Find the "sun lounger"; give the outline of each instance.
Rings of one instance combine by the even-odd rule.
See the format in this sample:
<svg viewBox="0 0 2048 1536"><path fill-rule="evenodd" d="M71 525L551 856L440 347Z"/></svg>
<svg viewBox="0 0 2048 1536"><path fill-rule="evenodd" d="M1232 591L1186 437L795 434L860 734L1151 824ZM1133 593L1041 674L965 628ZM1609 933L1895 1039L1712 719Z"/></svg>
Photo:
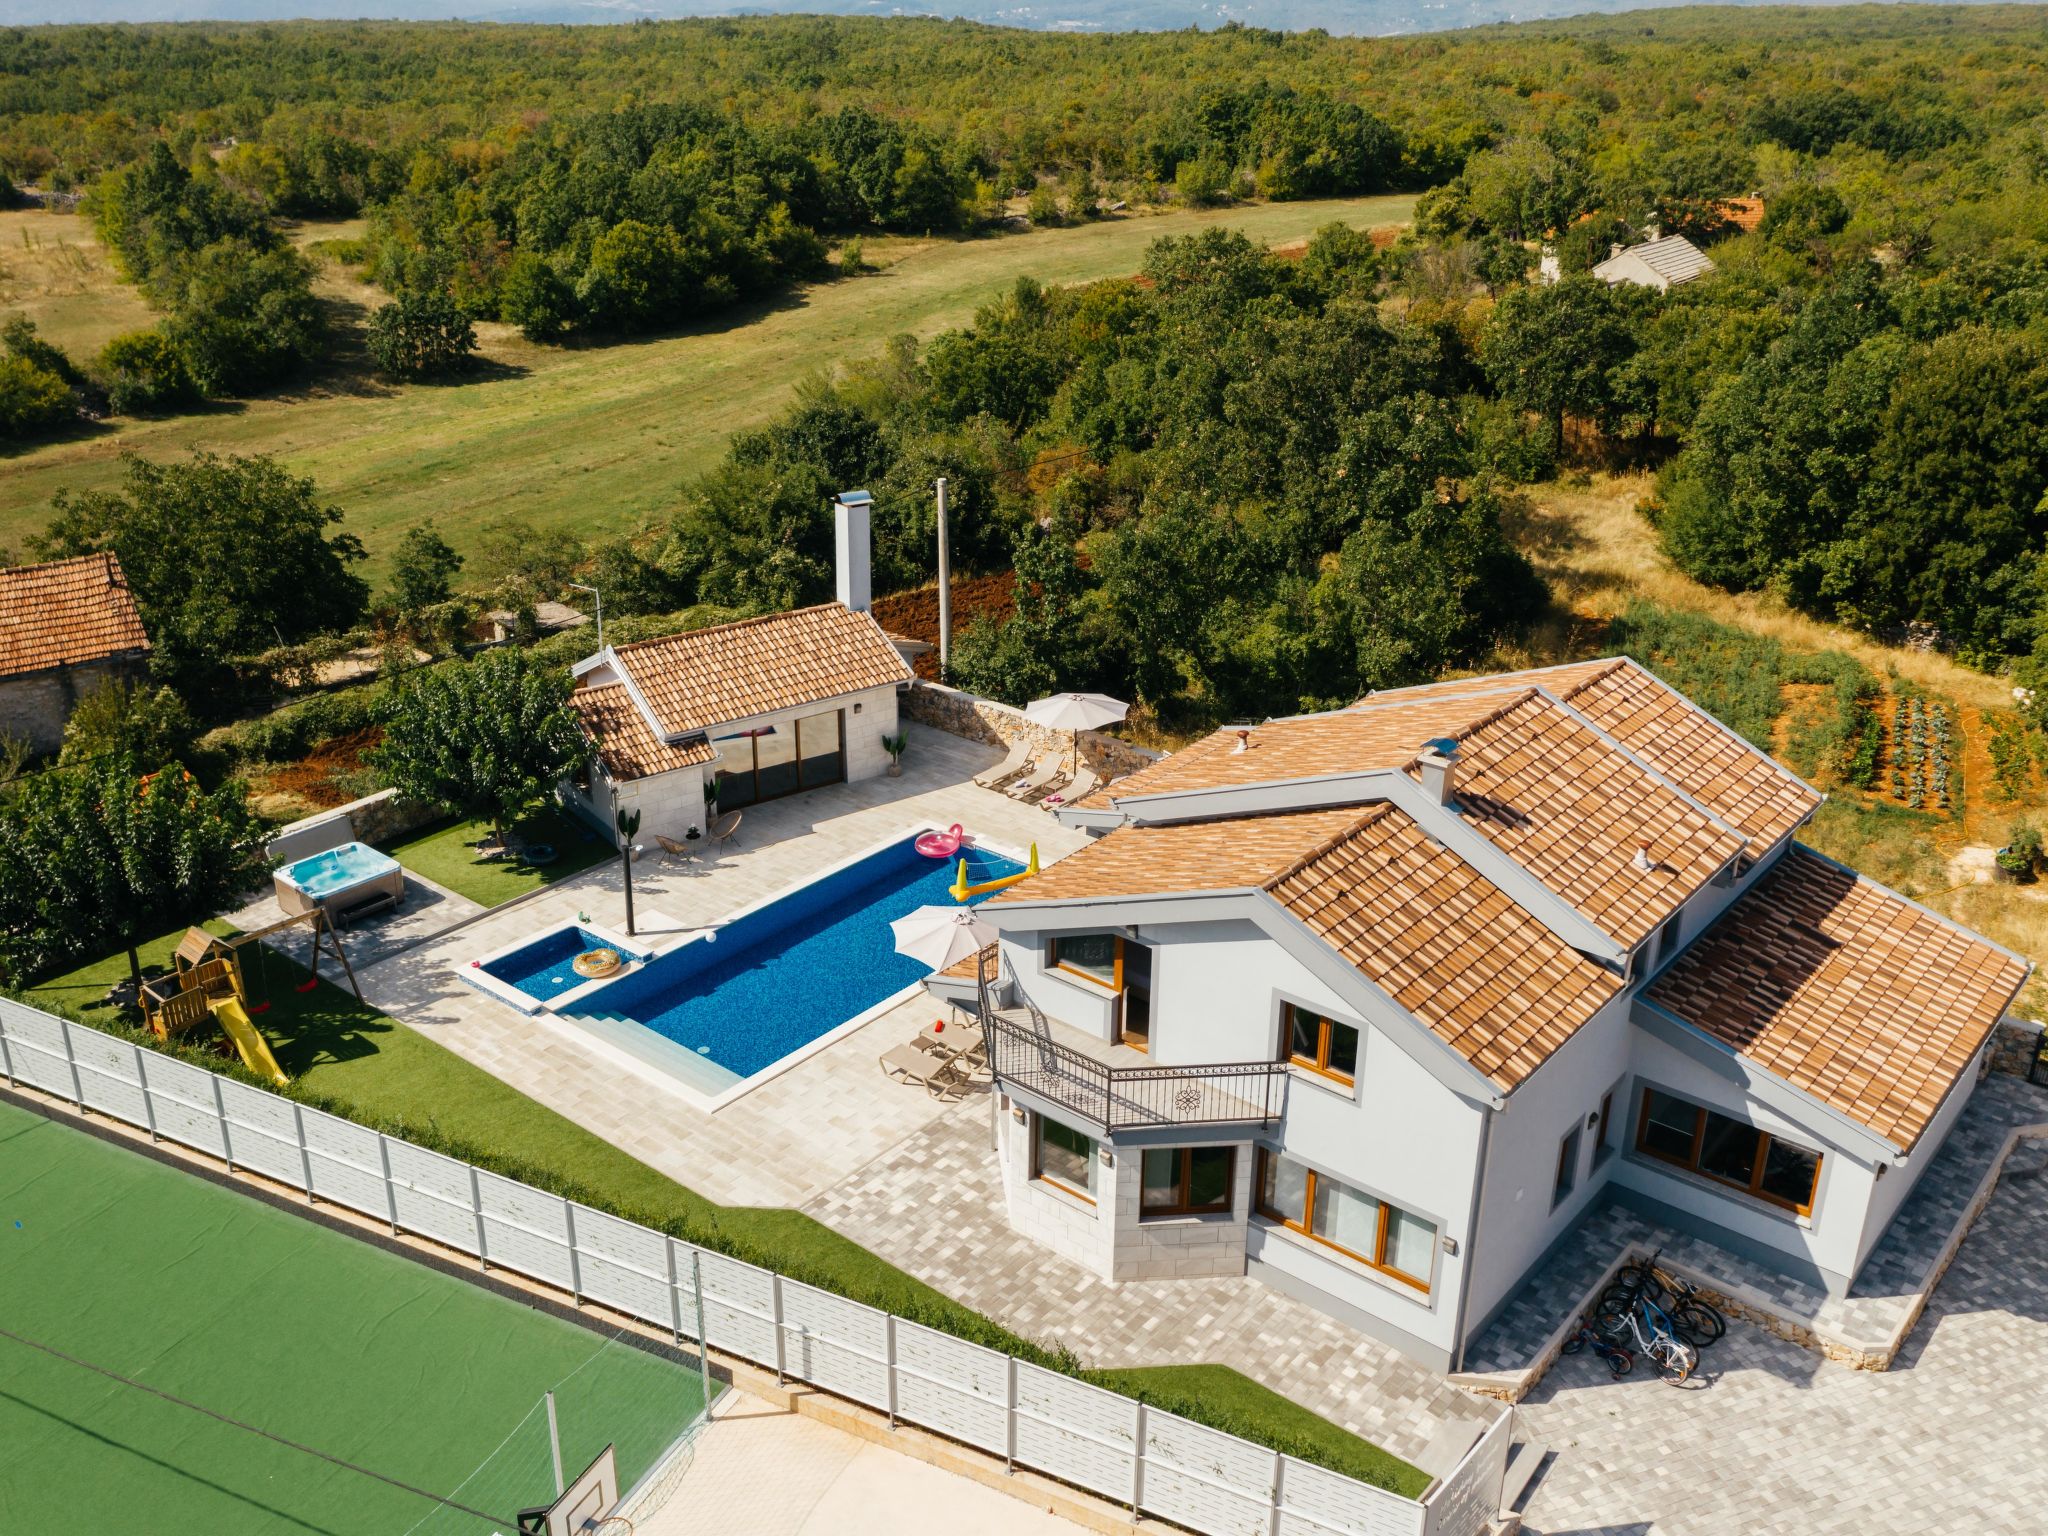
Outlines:
<svg viewBox="0 0 2048 1536"><path fill-rule="evenodd" d="M998 764L974 776L974 783L984 788L994 788L1013 777L1023 768L1029 755L1030 743L1026 740L1021 739L1013 744L1007 756Z"/></svg>
<svg viewBox="0 0 2048 1536"><path fill-rule="evenodd" d="M944 1070L946 1062L912 1043L898 1045L883 1053L879 1059L885 1075L897 1081L926 1085L932 1077Z"/></svg>
<svg viewBox="0 0 2048 1536"><path fill-rule="evenodd" d="M1093 770L1083 765L1074 776L1071 782L1062 788L1058 793L1045 796L1041 803L1046 805L1069 804L1075 803L1093 793L1101 786L1101 782Z"/></svg>
<svg viewBox="0 0 2048 1536"><path fill-rule="evenodd" d="M1060 761L1056 755L1048 755L1038 760L1029 773L1016 783L1009 786L1006 792L1011 798L1027 801L1035 798L1060 775Z"/></svg>

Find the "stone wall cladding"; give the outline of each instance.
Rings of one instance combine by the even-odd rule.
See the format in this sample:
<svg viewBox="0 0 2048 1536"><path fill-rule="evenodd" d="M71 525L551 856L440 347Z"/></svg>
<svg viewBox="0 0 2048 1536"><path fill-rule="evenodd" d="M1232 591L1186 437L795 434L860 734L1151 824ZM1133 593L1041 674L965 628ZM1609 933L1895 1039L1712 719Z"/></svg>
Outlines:
<svg viewBox="0 0 2048 1536"><path fill-rule="evenodd" d="M146 668L140 660L115 659L30 673L0 682L0 734L26 741L33 752L39 755L55 753L61 746L68 719L78 702L110 680L141 676Z"/></svg>
<svg viewBox="0 0 2048 1536"><path fill-rule="evenodd" d="M1112 1276L1116 1281L1241 1276L1246 1272L1246 1239L1253 1161L1252 1148L1248 1143L1238 1147L1233 1181L1232 1206L1229 1216L1186 1216L1147 1221L1141 1220L1142 1151L1135 1148L1118 1151Z"/></svg>
<svg viewBox="0 0 2048 1536"><path fill-rule="evenodd" d="M2041 1049L2044 1027L2042 1023L2007 1015L1994 1030L1991 1049L1987 1056L1987 1070L2025 1078L2030 1077Z"/></svg>
<svg viewBox="0 0 2048 1536"><path fill-rule="evenodd" d="M1116 1207L1118 1169L1102 1163L1098 1146L1094 1171L1094 1206L1030 1178L1030 1124L1028 1112L1020 1121L1009 1107L999 1107L999 1156L1011 1224L1016 1230L1106 1279L1115 1279L1112 1223L1103 1218Z"/></svg>
<svg viewBox="0 0 2048 1536"><path fill-rule="evenodd" d="M902 697L904 716L954 735L1007 748L1020 739L1028 740L1036 750L1071 751L1071 733L1047 728L1027 719L1017 708L946 686L919 680ZM1164 754L1136 746L1099 731L1083 731L1079 738L1083 761L1106 779L1120 778L1158 761Z"/></svg>

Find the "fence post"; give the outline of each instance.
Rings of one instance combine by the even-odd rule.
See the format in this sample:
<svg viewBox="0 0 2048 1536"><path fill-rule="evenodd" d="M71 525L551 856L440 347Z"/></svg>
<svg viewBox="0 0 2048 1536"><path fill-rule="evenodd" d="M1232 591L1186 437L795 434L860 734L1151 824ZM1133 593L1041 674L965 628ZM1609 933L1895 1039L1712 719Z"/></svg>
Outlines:
<svg viewBox="0 0 2048 1536"><path fill-rule="evenodd" d="M1269 1536L1280 1536L1284 1490L1285 1456L1275 1450L1270 1485L1270 1501Z"/></svg>
<svg viewBox="0 0 2048 1536"><path fill-rule="evenodd" d="M1133 1461L1130 1506L1135 1521L1144 1497L1144 1474L1148 1425L1146 1405L1141 1401L1137 1403L1133 1447Z"/></svg>
<svg viewBox="0 0 2048 1536"><path fill-rule="evenodd" d="M8 1032L4 1015L4 1010L0 1010L0 1069L3 1069L10 1087L17 1086L8 1039Z"/></svg>
<svg viewBox="0 0 2048 1536"><path fill-rule="evenodd" d="M151 1092L147 1083L144 1053L139 1045L131 1041L137 1084L141 1094L148 1131L153 1144L159 1142L159 1137Z"/></svg>
<svg viewBox="0 0 2048 1536"><path fill-rule="evenodd" d="M573 1303L580 1308L581 1304L580 1264L572 1202L564 1198L562 1202L568 1245L572 1298Z"/></svg>
<svg viewBox="0 0 2048 1536"><path fill-rule="evenodd" d="M897 1361L897 1319L894 1314L885 1314L885 1347L887 1407L890 1429L897 1428L898 1388Z"/></svg>
<svg viewBox="0 0 2048 1536"><path fill-rule="evenodd" d="M681 1313L674 1239L664 1234L664 1246L671 1324L674 1342L679 1348L682 1341ZM699 1340L700 1350L703 1343Z"/></svg>
<svg viewBox="0 0 2048 1536"><path fill-rule="evenodd" d="M477 1251L482 1271L488 1273L489 1263L486 1248L486 1230L481 1206L480 1185L478 1171L474 1165L466 1165L469 1176Z"/></svg>
<svg viewBox="0 0 2048 1536"><path fill-rule="evenodd" d="M771 1274L771 1308L774 1339L775 1366L778 1386L784 1385L786 1376L786 1347L782 1290L782 1277L778 1274Z"/></svg>
<svg viewBox="0 0 2048 1536"><path fill-rule="evenodd" d="M306 1137L302 1107L294 1101L292 1106L295 1129L300 1157L304 1190L310 1204L318 1202L314 1191L309 1150Z"/></svg>
<svg viewBox="0 0 2048 1536"><path fill-rule="evenodd" d="M230 1174L236 1168L233 1154L230 1122L225 1112L221 1077L217 1074L209 1074L214 1106L221 1134L224 1160Z"/></svg>
<svg viewBox="0 0 2048 1536"><path fill-rule="evenodd" d="M697 1351L702 1404L701 1413L708 1421L712 1403L708 1365L708 1340L701 1269L701 1250L692 1249L692 1276L697 1334Z"/></svg>
<svg viewBox="0 0 2048 1536"><path fill-rule="evenodd" d="M69 1022L59 1015L60 1035L64 1048L65 1058L72 1082L74 1102L81 1115L88 1112L82 1097L82 1083L71 1039Z"/></svg>
<svg viewBox="0 0 2048 1536"><path fill-rule="evenodd" d="M1014 1473L1017 1446L1018 1378L1018 1360L1013 1354L1006 1357L1006 1406L1005 1467L1006 1473Z"/></svg>
<svg viewBox="0 0 2048 1536"><path fill-rule="evenodd" d="M383 1133L377 1131L376 1136L387 1206L387 1215L393 1237L400 1234L394 1179L392 1175L388 1140Z"/></svg>

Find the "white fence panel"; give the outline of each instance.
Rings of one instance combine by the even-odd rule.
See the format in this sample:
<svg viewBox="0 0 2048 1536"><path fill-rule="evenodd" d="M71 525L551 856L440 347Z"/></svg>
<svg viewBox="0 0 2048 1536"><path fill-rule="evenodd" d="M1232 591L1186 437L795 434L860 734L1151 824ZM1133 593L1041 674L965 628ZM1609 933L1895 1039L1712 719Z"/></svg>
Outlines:
<svg viewBox="0 0 2048 1536"><path fill-rule="evenodd" d="M786 1279L782 1289L786 1371L845 1397L879 1408L889 1407L888 1316L871 1307Z"/></svg>
<svg viewBox="0 0 2048 1536"><path fill-rule="evenodd" d="M136 1078L135 1047L84 1027L73 1029L71 1043L84 1101L88 1106L130 1123L146 1124L148 1114L141 1087Z"/></svg>
<svg viewBox="0 0 2048 1536"><path fill-rule="evenodd" d="M573 1208L582 1293L590 1299L667 1329L678 1317L671 1307L667 1277L667 1239L661 1234L577 1204ZM681 1330L695 1334L693 1301L680 1310ZM678 1275L679 1284L687 1289L690 1277L686 1266Z"/></svg>
<svg viewBox="0 0 2048 1536"><path fill-rule="evenodd" d="M73 1085L66 1057L61 1024L56 1018L8 1001L0 1011L0 1017L4 1017L8 1042L8 1059L13 1075L21 1081L69 1100L72 1096Z"/></svg>
<svg viewBox="0 0 2048 1536"><path fill-rule="evenodd" d="M1496 1518L1508 1455L1513 1437L1515 1414L1511 1411L1498 1417L1428 1500L1426 1528L1430 1536L1477 1536Z"/></svg>
<svg viewBox="0 0 2048 1536"><path fill-rule="evenodd" d="M486 1252L490 1261L568 1291L575 1290L575 1274L570 1255L567 1206L560 1198L487 1172L477 1171L475 1177L484 1223Z"/></svg>
<svg viewBox="0 0 2048 1536"><path fill-rule="evenodd" d="M717 1253L677 1244L678 1279L692 1253L700 1262L705 1298L705 1326L709 1344L773 1368L777 1359L777 1343L774 1322L774 1277L767 1271Z"/></svg>
<svg viewBox="0 0 2048 1536"><path fill-rule="evenodd" d="M216 1112L215 1087L222 1079L202 1068L165 1056L151 1053L146 1061L146 1073L158 1135L219 1157L225 1157L224 1127Z"/></svg>
<svg viewBox="0 0 2048 1536"><path fill-rule="evenodd" d="M472 1255L477 1254L476 1225L470 1196L469 1169L459 1161L386 1137L385 1145L390 1161L395 1202L401 1228L435 1239Z"/></svg>
<svg viewBox="0 0 2048 1536"><path fill-rule="evenodd" d="M389 1217L389 1205L376 1132L318 1111L307 1110L302 1113L303 1132L311 1170L314 1193L321 1198L382 1220Z"/></svg>
<svg viewBox="0 0 2048 1536"><path fill-rule="evenodd" d="M293 1107L288 1100L231 1080L220 1079L221 1100L229 1122L233 1162L284 1182L302 1186L303 1172Z"/></svg>
<svg viewBox="0 0 2048 1536"><path fill-rule="evenodd" d="M1147 1410L1142 1508L1211 1536L1266 1536L1270 1528L1274 1454L1269 1450L1168 1413Z"/></svg>
<svg viewBox="0 0 2048 1536"><path fill-rule="evenodd" d="M1280 1536L1418 1536L1424 1528L1425 1511L1411 1500L1329 1470L1291 1457L1285 1459L1279 1527Z"/></svg>
<svg viewBox="0 0 2048 1536"><path fill-rule="evenodd" d="M902 1416L954 1438L1001 1455L1008 1453L1008 1356L899 1319L896 1330L898 1412Z"/></svg>
<svg viewBox="0 0 2048 1536"><path fill-rule="evenodd" d="M1135 1481L1138 1405L1127 1397L1021 1362L1017 1368L1017 1458L1024 1463L1119 1502L1129 1501Z"/></svg>

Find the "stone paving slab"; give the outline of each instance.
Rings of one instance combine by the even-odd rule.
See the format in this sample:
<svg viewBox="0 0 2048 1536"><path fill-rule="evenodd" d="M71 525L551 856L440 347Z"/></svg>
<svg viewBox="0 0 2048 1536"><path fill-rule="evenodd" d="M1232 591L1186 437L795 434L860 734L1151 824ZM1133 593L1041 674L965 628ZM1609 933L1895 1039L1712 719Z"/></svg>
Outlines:
<svg viewBox="0 0 2048 1536"><path fill-rule="evenodd" d="M958 1107L803 1206L806 1212L933 1286L1036 1340L1068 1346L1090 1366L1115 1367L1194 1361L1226 1364L1437 1476L1449 1467L1428 1465L1430 1448L1447 1426L1466 1426L1468 1434L1446 1437L1459 1454L1500 1410L1449 1387L1441 1377L1358 1331L1249 1277L1109 1283L1011 1228L989 1135L989 1103L983 1096Z"/></svg>
<svg viewBox="0 0 2048 1536"><path fill-rule="evenodd" d="M1675 1390L1642 1370L1616 1383L1592 1356L1566 1356L1518 1410L1523 1430L1557 1451L1523 1507L1530 1536L1956 1536L2038 1536L2048 1525L2048 1463L2037 1442L2048 1404L2048 1146L2023 1141L1889 1372L1841 1370L1813 1352L1739 1321L1705 1356L1696 1382Z"/></svg>
<svg viewBox="0 0 2048 1536"><path fill-rule="evenodd" d="M396 909L339 929L351 965L358 973L410 947L477 918L487 910L482 905L410 870L404 871L404 899ZM225 914L225 919L244 933L282 920L285 915L273 892L266 891L239 909ZM304 963L311 944L310 929L295 926L263 942Z"/></svg>
<svg viewBox="0 0 2048 1536"><path fill-rule="evenodd" d="M1933 1164L1922 1176L1847 1297L1838 1298L1712 1243L1660 1225L1617 1203L1600 1204L1580 1219L1570 1239L1524 1285L1507 1308L1466 1353L1466 1376L1497 1376L1513 1396L1527 1390L1544 1368L1558 1329L1579 1310L1626 1250L1659 1251L1667 1263L1699 1282L1846 1357L1881 1366L1899 1346L1994 1165L2017 1129L2048 1122L2048 1091L2013 1077L1993 1073L1979 1085Z"/></svg>

